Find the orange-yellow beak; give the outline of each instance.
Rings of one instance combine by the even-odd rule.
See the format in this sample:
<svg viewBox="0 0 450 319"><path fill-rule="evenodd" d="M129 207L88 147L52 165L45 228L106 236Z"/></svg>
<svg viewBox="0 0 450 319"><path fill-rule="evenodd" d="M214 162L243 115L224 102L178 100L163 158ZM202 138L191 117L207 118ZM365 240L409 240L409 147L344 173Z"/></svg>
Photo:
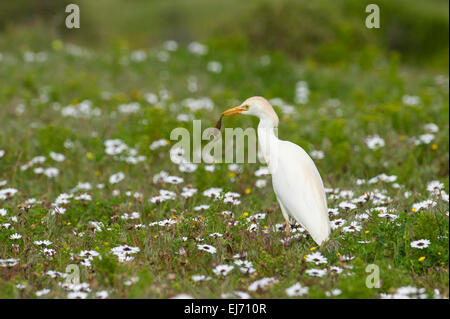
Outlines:
<svg viewBox="0 0 450 319"><path fill-rule="evenodd" d="M231 108L227 110L222 113L223 116L230 116L236 114L238 114L246 110L247 109L243 106L237 106L232 108Z"/></svg>

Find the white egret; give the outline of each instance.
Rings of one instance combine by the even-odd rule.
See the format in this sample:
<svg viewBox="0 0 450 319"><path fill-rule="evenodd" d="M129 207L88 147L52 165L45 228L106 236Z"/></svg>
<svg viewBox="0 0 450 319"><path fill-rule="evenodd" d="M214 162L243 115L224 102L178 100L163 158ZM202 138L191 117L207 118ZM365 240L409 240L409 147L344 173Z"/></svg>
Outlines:
<svg viewBox="0 0 450 319"><path fill-rule="evenodd" d="M259 118L258 131L258 141L263 157L267 164L272 177L273 188L286 223L286 234L289 235L289 215L293 218L309 232L315 242L320 245L330 237L330 226L325 191L321 177L312 159L301 147L289 141L281 140L275 135L279 120L276 113L268 101L262 97L250 97L240 105L227 110L221 114L227 116L238 114L252 115Z"/></svg>

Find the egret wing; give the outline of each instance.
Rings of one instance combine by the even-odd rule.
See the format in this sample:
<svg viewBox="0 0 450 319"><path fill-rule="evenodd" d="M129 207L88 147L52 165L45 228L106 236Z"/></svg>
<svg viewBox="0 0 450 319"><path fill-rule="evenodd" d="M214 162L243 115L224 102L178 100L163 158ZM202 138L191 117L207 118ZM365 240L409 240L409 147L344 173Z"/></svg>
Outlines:
<svg viewBox="0 0 450 319"><path fill-rule="evenodd" d="M299 223L304 226L318 244L327 239L330 232L330 227L325 193L322 180L318 171L314 163L307 153L299 146L288 141L280 141L278 147L276 154L276 159L272 157L271 161L277 161L272 170L272 178L274 190L278 199L283 205L291 216Z"/></svg>

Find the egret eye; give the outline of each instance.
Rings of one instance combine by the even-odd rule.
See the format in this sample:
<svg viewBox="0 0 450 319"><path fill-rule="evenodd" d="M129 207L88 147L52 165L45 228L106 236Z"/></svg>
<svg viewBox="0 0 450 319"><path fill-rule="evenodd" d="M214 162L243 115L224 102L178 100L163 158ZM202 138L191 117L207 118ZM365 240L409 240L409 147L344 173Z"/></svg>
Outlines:
<svg viewBox="0 0 450 319"><path fill-rule="evenodd" d="M250 106L248 105L244 105L243 107L246 111L249 110Z"/></svg>

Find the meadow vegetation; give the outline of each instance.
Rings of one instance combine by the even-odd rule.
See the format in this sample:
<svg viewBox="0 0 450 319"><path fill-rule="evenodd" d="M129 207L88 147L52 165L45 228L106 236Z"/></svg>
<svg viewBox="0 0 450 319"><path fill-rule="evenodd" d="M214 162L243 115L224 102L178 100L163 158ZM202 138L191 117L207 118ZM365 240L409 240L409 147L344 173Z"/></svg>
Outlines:
<svg viewBox="0 0 450 319"><path fill-rule="evenodd" d="M184 1L164 2L133 1L126 11L124 2L116 0L115 10L108 9L104 1L81 1L87 12L79 33L61 28L61 18L47 19L36 13L34 21L24 24L21 10L11 11L0 26L0 258L0 298L165 298L188 295L198 298L250 297L255 298L448 298L449 215L449 151L448 1L381 1L382 29L368 31L363 25L365 14L361 1L296 1L216 2L197 0L188 8ZM222 111L256 94L270 99L280 118L279 137L298 144L313 157L326 186L333 231L330 242L319 248L303 228L296 226L288 239L284 233L283 220L264 163L193 165L171 155L170 131L180 126L192 130L192 119L201 120L203 128L214 126ZM258 120L248 117L225 118L223 127L256 127ZM382 285L378 288L367 288L368 264L378 265ZM79 265L81 284L67 284L67 265ZM61 3L45 2L57 12Z"/></svg>

